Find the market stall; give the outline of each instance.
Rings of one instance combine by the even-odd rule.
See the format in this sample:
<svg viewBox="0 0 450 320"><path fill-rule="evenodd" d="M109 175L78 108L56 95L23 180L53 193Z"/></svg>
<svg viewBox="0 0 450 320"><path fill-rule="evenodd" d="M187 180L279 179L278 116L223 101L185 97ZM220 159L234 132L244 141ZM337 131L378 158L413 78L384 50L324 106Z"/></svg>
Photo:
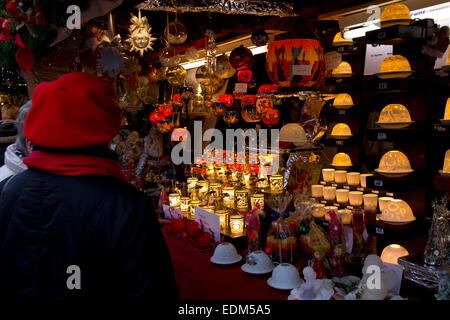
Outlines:
<svg viewBox="0 0 450 320"><path fill-rule="evenodd" d="M110 148L117 152L127 181L148 195L152 200L171 253L181 299L318 300L449 299L449 236L450 160L449 21L442 18L450 9L448 3L419 4L415 1L379 4L380 18L368 26L359 22L367 15L365 4L350 8L346 1L337 1L325 10L322 1L303 7L288 1L146 1L79 2L81 29L70 29L63 20L49 13L49 1L37 1L38 7L26 2L21 10L14 1L0 1L0 24L2 123L8 119L7 109L25 102L37 83L58 78L63 73L79 71L95 74L113 84L123 116L120 134L113 139ZM372 275L380 275L379 285L374 287L370 283ZM27 9L32 12L28 20L21 17ZM423 16L429 12L442 12L437 16Z"/></svg>

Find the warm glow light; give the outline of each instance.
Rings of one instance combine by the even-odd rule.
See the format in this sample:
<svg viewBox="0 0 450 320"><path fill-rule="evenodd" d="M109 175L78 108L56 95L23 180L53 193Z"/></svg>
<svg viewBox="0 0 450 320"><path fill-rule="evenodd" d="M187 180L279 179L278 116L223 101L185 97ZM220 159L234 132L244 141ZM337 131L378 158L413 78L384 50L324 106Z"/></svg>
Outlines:
<svg viewBox="0 0 450 320"><path fill-rule="evenodd" d="M348 137L352 136L351 130L349 126L345 123L337 123L333 128L331 134L331 136L341 136Z"/></svg>
<svg viewBox="0 0 450 320"><path fill-rule="evenodd" d="M323 196L325 200L330 201L331 201L335 200L336 196L336 187L329 186L325 186L323 190Z"/></svg>
<svg viewBox="0 0 450 320"><path fill-rule="evenodd" d="M323 190L324 186L322 185L312 185L311 188L312 196L318 198L324 197L323 196Z"/></svg>
<svg viewBox="0 0 450 320"><path fill-rule="evenodd" d="M336 192L336 201L339 203L348 203L349 197L349 190L345 189L337 189Z"/></svg>
<svg viewBox="0 0 450 320"><path fill-rule="evenodd" d="M180 205L180 199L181 197L179 193L171 193L173 194L169 194L169 205L172 207L179 207Z"/></svg>
<svg viewBox="0 0 450 320"><path fill-rule="evenodd" d="M238 208L244 208L248 207L248 191L243 189L241 190L237 190L236 189L235 194L237 205Z"/></svg>
<svg viewBox="0 0 450 320"><path fill-rule="evenodd" d="M259 205L259 210L263 211L264 209L264 194L253 194L250 198L251 202L251 206L252 210L257 206L255 205Z"/></svg>
<svg viewBox="0 0 450 320"><path fill-rule="evenodd" d="M338 75L347 75L352 74L352 70L351 66L348 62L344 61L342 61L334 70L333 68L332 75L340 76Z"/></svg>
<svg viewBox="0 0 450 320"><path fill-rule="evenodd" d="M243 234L244 230L244 216L240 215L232 215L229 217L230 221L229 222L231 233L236 234Z"/></svg>
<svg viewBox="0 0 450 320"><path fill-rule="evenodd" d="M378 199L378 203L380 211L381 212L385 211L384 210L384 209L389 201L395 199L391 197L381 197Z"/></svg>
<svg viewBox="0 0 450 320"><path fill-rule="evenodd" d="M322 173L323 179L325 182L334 182L335 178L335 169L329 168L324 168L326 169L322 169Z"/></svg>
<svg viewBox="0 0 450 320"><path fill-rule="evenodd" d="M180 200L180 208L183 213L189 213L190 211L190 198L188 197L181 197Z"/></svg>
<svg viewBox="0 0 450 320"><path fill-rule="evenodd" d="M380 259L381 257L382 262L399 265L398 264L398 258L409 255L409 252L403 247L397 244L392 244L387 246L383 249Z"/></svg>
<svg viewBox="0 0 450 320"><path fill-rule="evenodd" d="M410 114L408 110L404 105L400 104L387 104L382 110L379 117L378 122L379 123L392 123L407 122L411 122L411 119Z"/></svg>
<svg viewBox="0 0 450 320"><path fill-rule="evenodd" d="M198 181L198 178L192 177L191 177L187 179L187 185L189 194L190 193L194 191Z"/></svg>
<svg viewBox="0 0 450 320"><path fill-rule="evenodd" d="M395 3L389 5L385 7L381 13L380 19L382 27L386 27L391 25L400 24L409 24L409 20L411 19L411 14L409 8L405 4L399 3Z"/></svg>
<svg viewBox="0 0 450 320"><path fill-rule="evenodd" d="M385 153L380 160L379 167L376 171L383 173L408 173L413 171L410 164L409 160L405 154L397 150L393 150Z"/></svg>
<svg viewBox="0 0 450 320"><path fill-rule="evenodd" d="M361 174L360 177L360 183L362 187L366 188L367 186L367 177L370 177L374 175L375 174Z"/></svg>
<svg viewBox="0 0 450 320"><path fill-rule="evenodd" d="M197 182L197 185L202 188L199 189L199 196L203 196L204 195L208 192L209 188L209 184L208 181L204 180L201 180Z"/></svg>
<svg viewBox="0 0 450 320"><path fill-rule="evenodd" d="M450 149L446 151L444 161L443 169L443 173L450 173Z"/></svg>
<svg viewBox="0 0 450 320"><path fill-rule="evenodd" d="M346 45L353 44L353 40L350 38L351 39L346 39L342 37L342 33L340 32L338 32L334 37L332 44L335 46Z"/></svg>
<svg viewBox="0 0 450 320"><path fill-rule="evenodd" d="M198 207L200 205L200 201L198 200L193 200L190 202L191 214L191 219L195 219L195 207Z"/></svg>
<svg viewBox="0 0 450 320"><path fill-rule="evenodd" d="M279 175L271 175L269 179L271 192L274 193L281 193L283 190L283 176Z"/></svg>
<svg viewBox="0 0 450 320"><path fill-rule="evenodd" d="M336 170L335 173L335 182L341 184L345 184L347 181L347 171L343 170Z"/></svg>
<svg viewBox="0 0 450 320"><path fill-rule="evenodd" d="M360 173L358 172L348 172L347 175L347 179L348 185L353 186L358 186L360 182Z"/></svg>
<svg viewBox="0 0 450 320"><path fill-rule="evenodd" d="M399 199L395 199L388 202L385 206L380 218L381 220L391 222L409 222L415 220L411 207L404 201Z"/></svg>
<svg viewBox="0 0 450 320"><path fill-rule="evenodd" d="M450 120L450 96L447 100L445 110L444 116L444 120ZM450 50L449 48L449 52L450 53ZM450 54L449 53L449 56L450 56ZM450 64L450 61L449 62Z"/></svg>
<svg viewBox="0 0 450 320"><path fill-rule="evenodd" d="M350 191L349 194L349 201L351 206L355 206L359 207L362 206L363 202L363 192L357 191Z"/></svg>
<svg viewBox="0 0 450 320"><path fill-rule="evenodd" d="M348 209L341 209L343 210L338 210L337 215L341 218L342 224L347 225L351 224L352 220L352 211Z"/></svg>
<svg viewBox="0 0 450 320"><path fill-rule="evenodd" d="M339 109L342 106L352 106L354 105L352 97L349 94L345 93L340 93L335 96L335 98L333 104L334 107Z"/></svg>
<svg viewBox="0 0 450 320"><path fill-rule="evenodd" d="M235 197L235 188L233 187L224 187L222 191L223 192L224 200L226 199L228 201L234 201Z"/></svg>
<svg viewBox="0 0 450 320"><path fill-rule="evenodd" d="M398 72L410 72L411 68L408 60L404 56L398 55L392 55L387 57L383 60L383 61L380 66L379 73Z"/></svg>
<svg viewBox="0 0 450 320"><path fill-rule="evenodd" d="M363 195L364 205L364 210L369 211L376 211L378 203L378 196L375 194L371 194L371 193L369 194L365 194Z"/></svg>
<svg viewBox="0 0 450 320"><path fill-rule="evenodd" d="M317 204L313 204L312 212L312 216L316 218L320 218L324 217L325 213L325 205L320 203L315 203Z"/></svg>
<svg viewBox="0 0 450 320"><path fill-rule="evenodd" d="M220 217L220 225L221 229L226 229L227 227L228 214L227 213L225 210L218 210L213 213Z"/></svg>
<svg viewBox="0 0 450 320"><path fill-rule="evenodd" d="M351 167L352 165L351 159L350 158L348 154L344 153L337 153L334 157L331 165L337 167Z"/></svg>

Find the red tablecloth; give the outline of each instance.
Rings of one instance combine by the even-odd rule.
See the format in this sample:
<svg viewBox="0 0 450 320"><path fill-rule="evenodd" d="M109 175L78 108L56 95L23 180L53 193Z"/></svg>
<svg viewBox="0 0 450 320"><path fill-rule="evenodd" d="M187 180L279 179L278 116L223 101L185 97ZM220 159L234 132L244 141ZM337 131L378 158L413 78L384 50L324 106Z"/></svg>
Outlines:
<svg viewBox="0 0 450 320"><path fill-rule="evenodd" d="M282 291L269 287L266 282L270 275L264 276L255 276L245 273L240 269L244 261L234 265L225 267L216 265L209 260L213 253L213 249L200 250L196 248L186 239L180 239L175 235L165 233L165 238L171 254L176 279L178 286L181 299L188 300L286 300L290 292L288 291Z"/></svg>

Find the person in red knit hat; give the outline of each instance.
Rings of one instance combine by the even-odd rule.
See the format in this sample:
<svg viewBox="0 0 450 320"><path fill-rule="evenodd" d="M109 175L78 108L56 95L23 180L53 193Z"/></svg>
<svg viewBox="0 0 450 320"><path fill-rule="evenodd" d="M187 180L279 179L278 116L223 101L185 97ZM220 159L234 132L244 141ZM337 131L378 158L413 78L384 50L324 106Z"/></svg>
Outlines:
<svg viewBox="0 0 450 320"><path fill-rule="evenodd" d="M82 72L66 74L54 81L39 84L34 91L31 108L26 119L24 130L26 137L33 145L33 152L23 160L29 169L6 180L0 186L0 296L10 299L67 300L80 299L137 299L175 301L179 298L169 253L152 205L144 194L131 185L127 184L121 172L116 153L109 149L108 144L119 132L122 113L116 102L116 96L110 84L94 75Z"/></svg>

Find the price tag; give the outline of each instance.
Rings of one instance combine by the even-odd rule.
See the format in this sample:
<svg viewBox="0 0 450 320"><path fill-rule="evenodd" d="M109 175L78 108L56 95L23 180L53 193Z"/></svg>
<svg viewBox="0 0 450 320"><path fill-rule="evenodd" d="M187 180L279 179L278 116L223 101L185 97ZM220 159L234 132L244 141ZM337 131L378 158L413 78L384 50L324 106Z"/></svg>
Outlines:
<svg viewBox="0 0 450 320"><path fill-rule="evenodd" d="M323 224L325 226L329 226L329 222L328 221L324 221Z"/></svg>
<svg viewBox="0 0 450 320"><path fill-rule="evenodd" d="M325 185L326 185L326 182L325 181L321 181L320 184Z"/></svg>
<svg viewBox="0 0 450 320"><path fill-rule="evenodd" d="M322 199L321 203L326 205L327 203L327 201L323 200Z"/></svg>
<svg viewBox="0 0 450 320"><path fill-rule="evenodd" d="M360 191L363 192L366 190L362 187L360 187L356 189L358 190L356 191Z"/></svg>
<svg viewBox="0 0 450 320"><path fill-rule="evenodd" d="M383 187L383 181L381 180L374 180L374 185L378 187Z"/></svg>
<svg viewBox="0 0 450 320"><path fill-rule="evenodd" d="M355 208L352 206L347 206L347 209L352 210Z"/></svg>
<svg viewBox="0 0 450 320"><path fill-rule="evenodd" d="M334 203L333 205L339 208L340 206L340 204L338 203Z"/></svg>
<svg viewBox="0 0 450 320"><path fill-rule="evenodd" d="M333 52L328 52L324 54L325 66L326 70L331 70L339 66L339 65L342 61L342 55L336 51L331 51Z"/></svg>
<svg viewBox="0 0 450 320"><path fill-rule="evenodd" d="M248 84L246 83L237 83L236 82L234 91L237 92L241 93L245 93L247 92Z"/></svg>
<svg viewBox="0 0 450 320"><path fill-rule="evenodd" d="M379 83L378 87L380 90L384 90L387 89L387 84L386 82L383 82Z"/></svg>
<svg viewBox="0 0 450 320"><path fill-rule="evenodd" d="M376 233L379 234L384 235L384 228L380 227L376 227Z"/></svg>
<svg viewBox="0 0 450 320"><path fill-rule="evenodd" d="M387 35L386 32L379 32L378 35L378 40L380 40L385 39Z"/></svg>
<svg viewBox="0 0 450 320"><path fill-rule="evenodd" d="M296 75L309 76L311 75L311 65L307 65L306 64L302 65L292 65L292 75Z"/></svg>
<svg viewBox="0 0 450 320"><path fill-rule="evenodd" d="M441 126L437 126L435 127L437 131L442 132L446 132L447 130L447 128Z"/></svg>
<svg viewBox="0 0 450 320"><path fill-rule="evenodd" d="M386 140L387 138L387 134L384 132L379 132L377 136L377 139L380 140Z"/></svg>
<svg viewBox="0 0 450 320"><path fill-rule="evenodd" d="M339 185L335 184L330 185L333 187L337 187Z"/></svg>
<svg viewBox="0 0 450 320"><path fill-rule="evenodd" d="M344 52L345 47L344 49L344 47L340 47L336 50L340 53Z"/></svg>
<svg viewBox="0 0 450 320"><path fill-rule="evenodd" d="M339 115L346 115L346 110L339 110Z"/></svg>
<svg viewBox="0 0 450 320"><path fill-rule="evenodd" d="M336 141L336 145L343 146L344 146L344 141Z"/></svg>
<svg viewBox="0 0 450 320"><path fill-rule="evenodd" d="M386 193L386 196L390 197L394 197L394 194L392 193Z"/></svg>
<svg viewBox="0 0 450 320"><path fill-rule="evenodd" d="M344 189L350 190L350 186L343 186L343 190Z"/></svg>
<svg viewBox="0 0 450 320"><path fill-rule="evenodd" d="M372 193L378 195L379 195L379 191L377 190L372 190Z"/></svg>

